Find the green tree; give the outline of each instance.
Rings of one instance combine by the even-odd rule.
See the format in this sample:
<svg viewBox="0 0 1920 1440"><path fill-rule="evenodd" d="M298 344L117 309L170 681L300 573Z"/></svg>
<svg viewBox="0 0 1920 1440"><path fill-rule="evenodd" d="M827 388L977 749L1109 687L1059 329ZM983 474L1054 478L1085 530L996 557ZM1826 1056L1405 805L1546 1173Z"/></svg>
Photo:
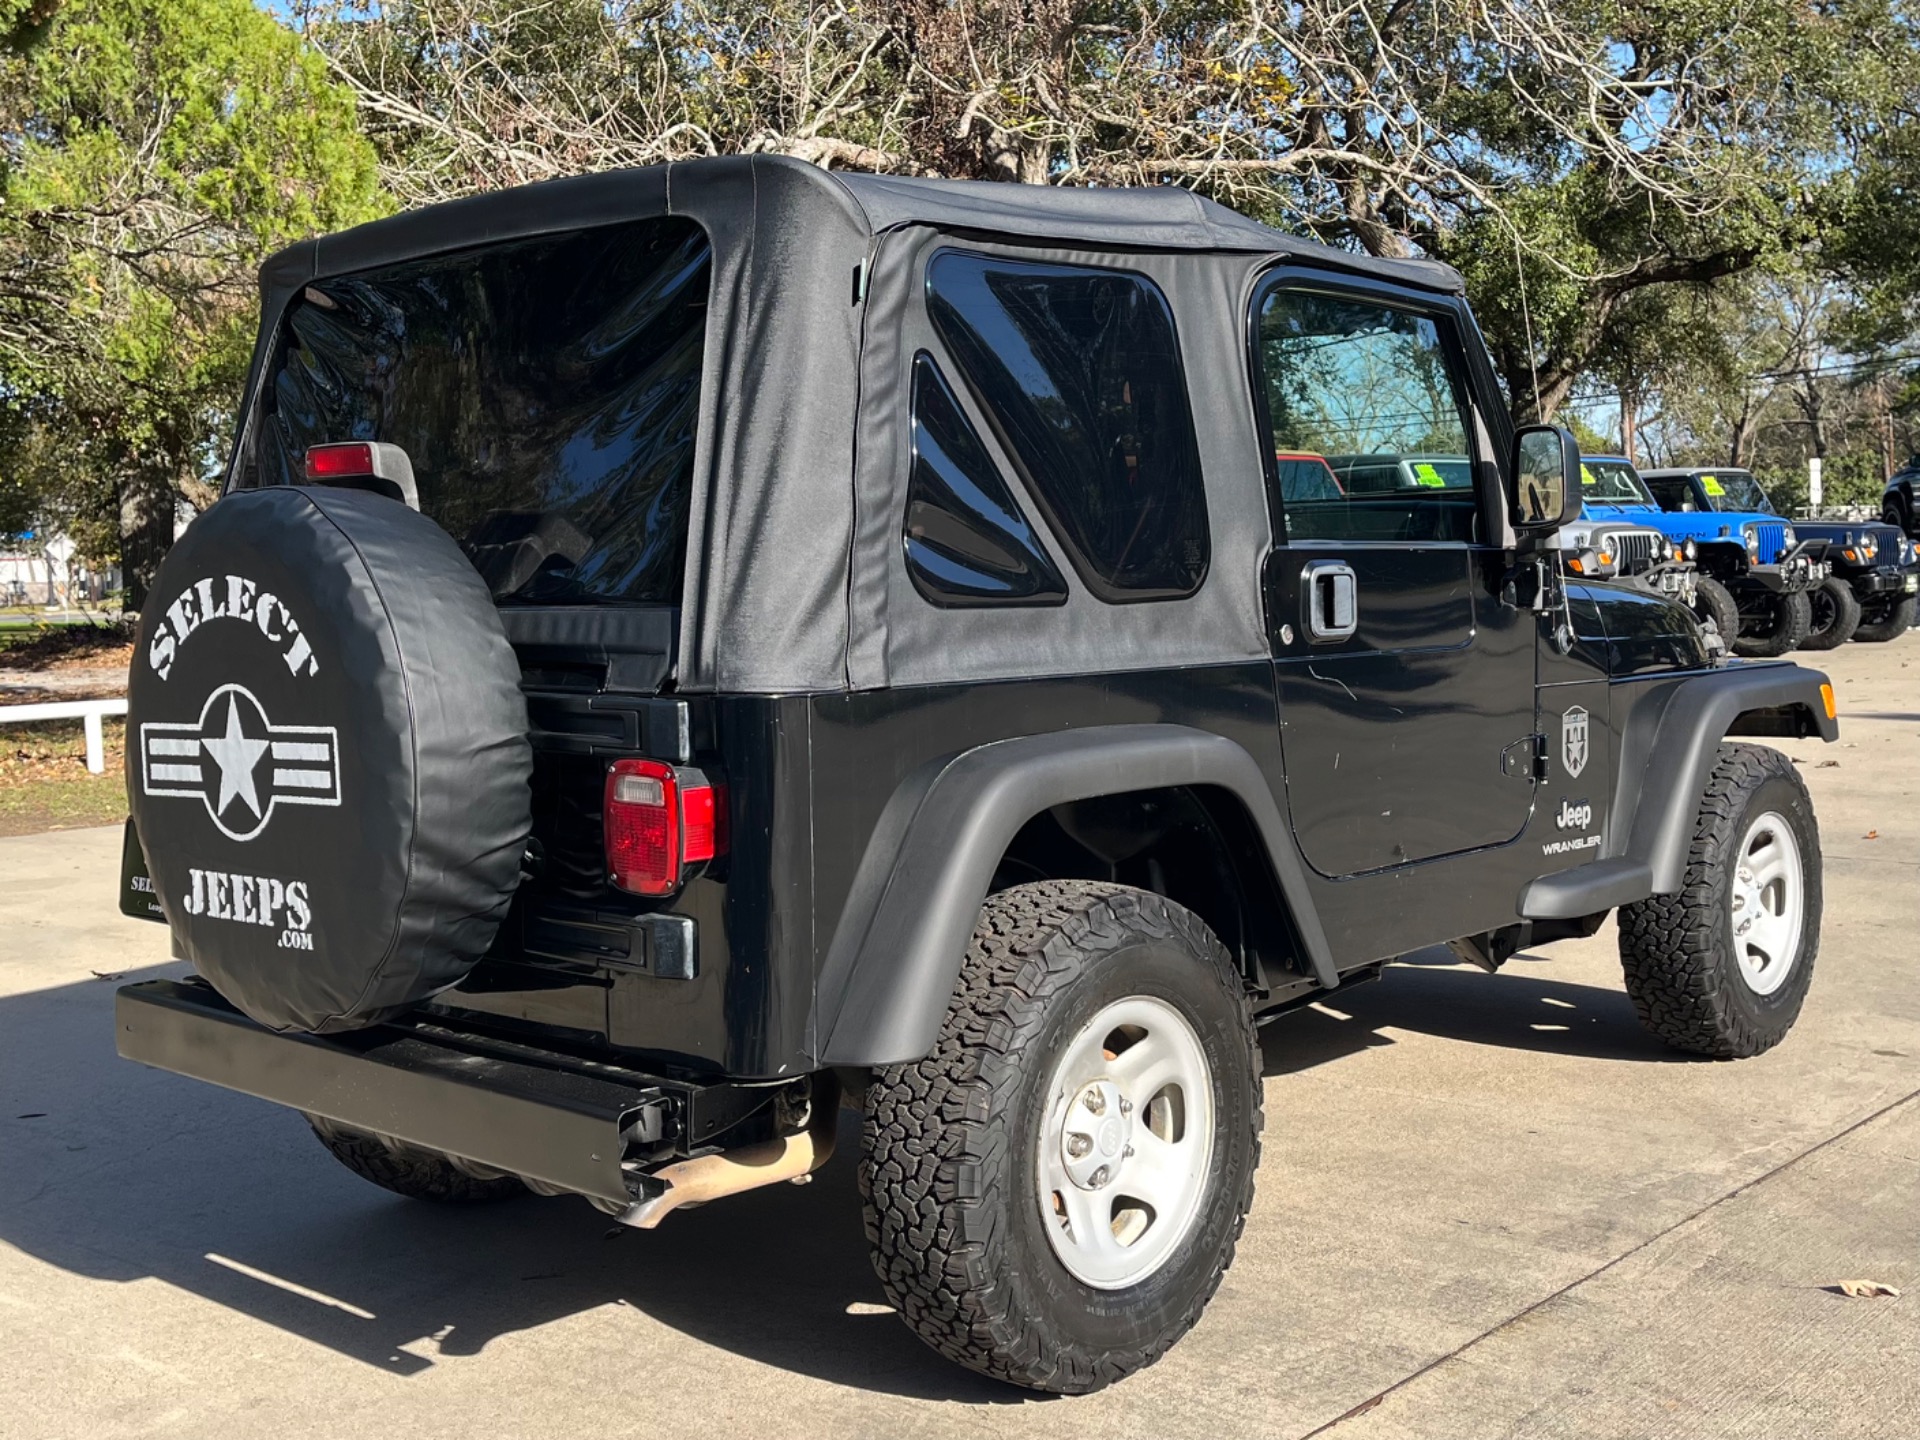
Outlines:
<svg viewBox="0 0 1920 1440"><path fill-rule="evenodd" d="M381 206L373 151L356 129L352 97L328 77L325 63L289 30L245 0L73 0L55 14L0 0L0 30L14 39L0 66L0 394L15 420L0 441L0 482L69 517L99 514L104 489L115 518L93 548L115 547L126 570L129 605L138 605L171 540L178 508L210 500L220 445L241 385L254 324L254 267L266 252L293 239L372 217Z"/></svg>
<svg viewBox="0 0 1920 1440"><path fill-rule="evenodd" d="M1437 255L1465 272L1516 409L1551 416L1598 357L1627 349L1633 298L1667 284L1703 285L1766 262L1812 238L1843 175L1849 137L1881 129L1915 62L1909 0L1426 0L910 0L740 5L718 0L572 0L530 8L507 0L318 0L309 31L359 97L393 189L411 201L596 168L707 154L773 150L836 167L1060 184L1182 184L1285 226L1382 255Z"/></svg>

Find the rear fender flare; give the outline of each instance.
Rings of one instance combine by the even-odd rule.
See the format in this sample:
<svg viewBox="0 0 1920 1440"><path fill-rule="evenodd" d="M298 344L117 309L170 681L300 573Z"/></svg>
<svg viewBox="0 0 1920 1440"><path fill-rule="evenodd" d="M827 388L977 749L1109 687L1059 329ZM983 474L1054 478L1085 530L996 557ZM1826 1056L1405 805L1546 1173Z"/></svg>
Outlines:
<svg viewBox="0 0 1920 1440"><path fill-rule="evenodd" d="M1245 806L1259 834L1312 971L1324 987L1338 984L1328 943L1311 900L1304 866L1265 775L1244 747L1222 736L1177 724L1099 726L995 742L926 764L900 784L871 836L825 958L816 994L814 1023L822 1065L867 1066L908 1062L929 1053L954 991L965 951L1000 858L1023 825L1045 810L1070 801L1162 787L1216 787L1229 791Z"/></svg>

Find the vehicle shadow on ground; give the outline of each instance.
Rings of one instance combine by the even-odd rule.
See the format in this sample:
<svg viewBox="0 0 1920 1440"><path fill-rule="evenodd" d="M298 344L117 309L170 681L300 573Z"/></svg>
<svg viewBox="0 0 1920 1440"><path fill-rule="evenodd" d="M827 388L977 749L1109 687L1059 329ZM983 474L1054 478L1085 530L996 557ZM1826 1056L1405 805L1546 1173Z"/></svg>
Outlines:
<svg viewBox="0 0 1920 1440"><path fill-rule="evenodd" d="M1380 980L1336 988L1319 1003L1281 1015L1261 1030L1264 1072L1268 1077L1298 1072L1367 1049L1396 1043L1387 1031L1409 1031L1462 1042L1596 1059L1651 1063L1683 1063L1689 1060L1645 1031L1624 991L1547 979L1528 972L1549 959L1526 951L1516 955L1495 975L1461 965L1449 951L1437 946L1411 955L1383 970Z"/></svg>
<svg viewBox="0 0 1920 1440"><path fill-rule="evenodd" d="M964 1372L922 1345L889 1309L868 1261L854 1174L859 1116L843 1112L837 1157L807 1186L780 1186L674 1216L657 1232L625 1230L578 1198L526 1198L475 1208L440 1207L393 1197L351 1175L326 1155L297 1116L275 1106L131 1064L112 1054L111 983L95 981L0 1000L0 1241L73 1274L116 1283L155 1278L389 1373L406 1376L482 1351L499 1337L613 1307L619 1314L611 1342L603 1315L581 1341L607 1358L609 1394L629 1385L670 1386L694 1395L713 1382L711 1353L649 1335L658 1324L751 1360L862 1389L971 1404L1015 1403L1035 1397ZM171 967L127 974L125 981L182 973Z"/></svg>
<svg viewBox="0 0 1920 1440"><path fill-rule="evenodd" d="M711 1347L784 1369L867 1390L971 1404L1013 1403L1034 1397L963 1372L921 1345L889 1309L868 1261L854 1177L858 1116L843 1114L837 1158L808 1186L780 1186L672 1217L655 1233L623 1229L576 1198L528 1198L464 1210L393 1198L344 1171L324 1153L298 1118L278 1107L118 1060L112 1049L112 983L98 980L0 999L0 1242L74 1274L112 1283L154 1278L386 1372L406 1376L481 1353L499 1337L611 1308L618 1313L610 1339L605 1315L580 1337L619 1372L608 1384L711 1385ZM1623 993L1534 978L1524 955L1497 977L1453 968L1442 950L1389 968L1383 980L1330 994L1323 1008L1286 1015L1263 1032L1268 1075L1285 1074L1392 1040L1387 1031L1412 1030L1467 1041L1622 1060L1667 1060L1672 1054L1641 1032ZM654 1327L667 1326L702 1345L659 1344ZM129 981L182 971L168 967L116 977Z"/></svg>

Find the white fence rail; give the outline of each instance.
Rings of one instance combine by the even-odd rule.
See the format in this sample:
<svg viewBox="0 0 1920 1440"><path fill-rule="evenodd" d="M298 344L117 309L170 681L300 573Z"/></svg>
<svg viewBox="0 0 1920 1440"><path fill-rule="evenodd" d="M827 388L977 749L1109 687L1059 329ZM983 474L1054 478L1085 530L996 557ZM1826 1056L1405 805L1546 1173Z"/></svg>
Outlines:
<svg viewBox="0 0 1920 1440"><path fill-rule="evenodd" d="M103 716L124 716L127 712L126 698L116 698L0 706L0 726L37 721L80 718L84 723L87 768L95 774L104 772Z"/></svg>

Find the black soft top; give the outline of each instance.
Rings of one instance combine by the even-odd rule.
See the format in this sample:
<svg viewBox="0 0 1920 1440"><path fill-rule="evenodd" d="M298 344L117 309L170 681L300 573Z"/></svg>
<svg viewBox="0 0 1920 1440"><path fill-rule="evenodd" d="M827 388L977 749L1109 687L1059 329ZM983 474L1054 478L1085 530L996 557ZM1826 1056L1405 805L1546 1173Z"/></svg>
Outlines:
<svg viewBox="0 0 1920 1440"><path fill-rule="evenodd" d="M250 409L287 309L312 280L475 246L659 216L682 216L702 226L712 244L713 278L676 674L682 690L810 691L1233 662L1267 655L1256 577L1271 532L1261 486L1248 483L1245 457L1259 453L1246 377L1245 299L1258 272L1277 261L1458 296L1461 277L1439 262L1376 259L1289 236L1180 188L1082 189L834 173L780 156L698 160L564 179L452 201L293 245L262 265L262 330L248 387ZM1172 301L1202 449L1214 555L1206 584L1186 600L1112 606L1072 586L1068 604L1044 609L936 611L915 595L902 572L899 537L907 464L908 362L925 335L921 270L932 246L957 242L988 250L1131 269L1152 277Z"/></svg>

